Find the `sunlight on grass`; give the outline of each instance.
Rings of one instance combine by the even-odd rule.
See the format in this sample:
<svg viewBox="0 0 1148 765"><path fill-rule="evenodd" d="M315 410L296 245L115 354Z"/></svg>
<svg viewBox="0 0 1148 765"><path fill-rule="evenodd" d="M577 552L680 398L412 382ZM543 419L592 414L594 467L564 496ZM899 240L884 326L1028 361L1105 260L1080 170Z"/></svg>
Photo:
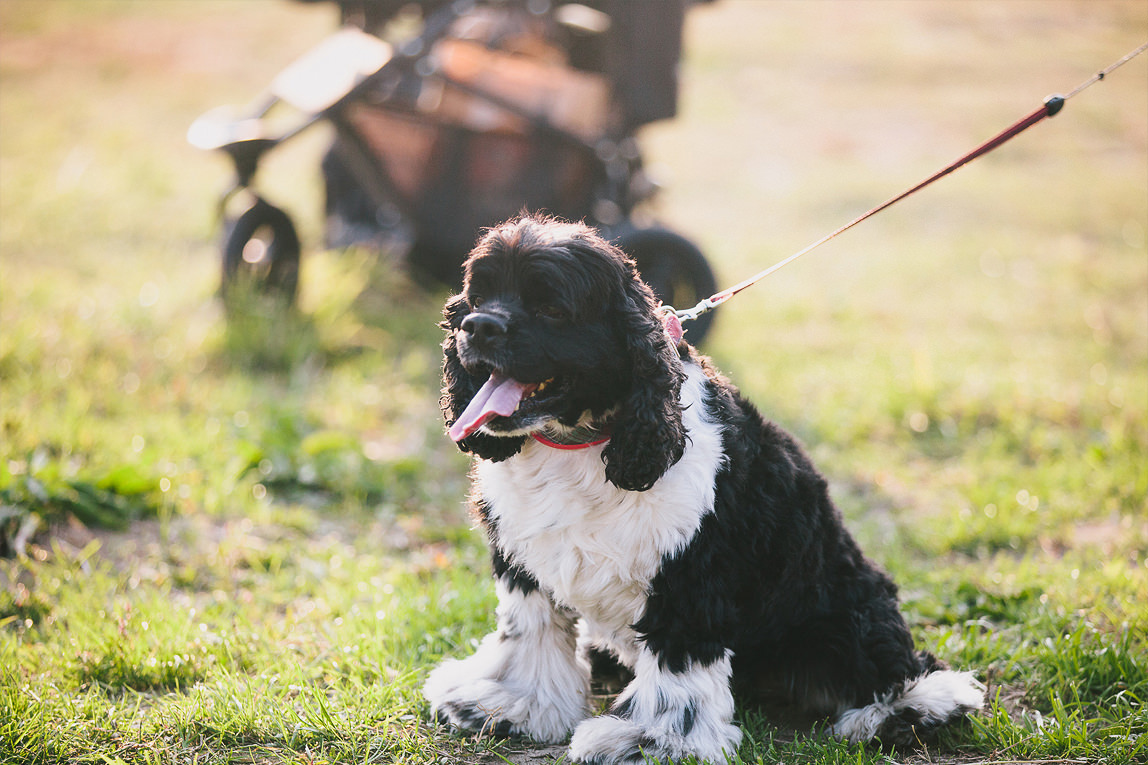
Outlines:
<svg viewBox="0 0 1148 765"><path fill-rule="evenodd" d="M155 3L5 0L0 6L0 557L0 762L518 763L538 749L525 742L462 739L433 724L418 687L440 658L468 654L494 621L487 551L465 512L468 461L443 435L439 411L440 307L448 292L416 285L393 253L323 251L319 159L331 132L325 127L275 150L259 186L296 218L304 249L297 307L267 306L256 297L229 316L219 302L219 225L213 210L230 168L184 144L186 126L208 107L255 98L278 69L336 25L333 6L266 0ZM721 308L706 350L764 412L803 438L865 550L895 574L917 641L955 667L972 669L990 685L991 707L917 754L846 745L746 706L740 762L857 763L1063 760L1135 764L1148 756L1148 172L1148 91L1142 58L1070 102L1063 114L816 252ZM691 9L680 115L641 134L648 164L667 179L656 217L701 244L724 286L780 259L944 164L1141 42L1148 18L1143 2L722 2Z"/></svg>

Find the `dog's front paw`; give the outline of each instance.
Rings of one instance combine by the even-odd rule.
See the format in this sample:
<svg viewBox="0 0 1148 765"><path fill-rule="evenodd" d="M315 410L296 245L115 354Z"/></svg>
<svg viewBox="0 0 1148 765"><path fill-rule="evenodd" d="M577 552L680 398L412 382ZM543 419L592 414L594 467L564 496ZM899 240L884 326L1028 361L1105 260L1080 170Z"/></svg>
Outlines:
<svg viewBox="0 0 1148 765"><path fill-rule="evenodd" d="M524 735L543 740L539 732L530 730L527 721L526 700L510 691L498 682L487 680L473 681L450 687L434 687L436 677L434 673L423 692L431 702L434 715L438 722L481 735L500 737L515 735ZM445 665L440 670L450 671L452 667Z"/></svg>
<svg viewBox="0 0 1148 765"><path fill-rule="evenodd" d="M586 694L577 692L577 682L560 691L552 686L549 693L545 683L531 685L493 677L485 673L481 653L462 661L447 661L432 672L424 687L424 695L431 704L433 713L438 721L478 734L502 737L513 735L525 736L540 742L554 743L564 740L577 723L587 716Z"/></svg>
<svg viewBox="0 0 1148 765"><path fill-rule="evenodd" d="M698 761L722 765L736 753L742 735L740 729L731 724L710 727L705 730L691 727L684 732L679 729L665 727L647 728L630 719L610 715L583 721L575 731L569 747L569 755L572 761L589 765L640 765L650 758L661 761L680 759L693 754Z"/></svg>
<svg viewBox="0 0 1148 765"><path fill-rule="evenodd" d="M609 765L644 762L643 753L651 742L645 741L642 728L629 720L613 716L602 716L582 722L576 729L569 748L569 756L572 761L589 765Z"/></svg>

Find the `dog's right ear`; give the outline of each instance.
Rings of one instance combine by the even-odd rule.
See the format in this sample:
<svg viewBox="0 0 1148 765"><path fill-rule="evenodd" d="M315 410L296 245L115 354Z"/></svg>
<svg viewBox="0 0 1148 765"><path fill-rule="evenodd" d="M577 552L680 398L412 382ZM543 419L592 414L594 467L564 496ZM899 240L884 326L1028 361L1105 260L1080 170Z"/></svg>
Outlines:
<svg viewBox="0 0 1148 765"><path fill-rule="evenodd" d="M616 412L612 437L602 453L607 480L620 488L630 491L647 491L683 456L687 437L678 396L685 377L676 347L665 331L656 311L653 293L639 279L631 264L626 281L624 303L617 320L624 331L625 348L632 365L630 391Z"/></svg>
<svg viewBox="0 0 1148 765"><path fill-rule="evenodd" d="M464 295L458 295L451 298L444 307L444 321L439 324L447 333L443 345L443 386L440 398L440 407L448 428L456 421L485 381L475 379L463 366L458 356L456 334L463 320L470 312L470 307ZM507 459L518 453L525 442L525 437L494 437L481 432L475 433L457 442L461 450L495 462Z"/></svg>

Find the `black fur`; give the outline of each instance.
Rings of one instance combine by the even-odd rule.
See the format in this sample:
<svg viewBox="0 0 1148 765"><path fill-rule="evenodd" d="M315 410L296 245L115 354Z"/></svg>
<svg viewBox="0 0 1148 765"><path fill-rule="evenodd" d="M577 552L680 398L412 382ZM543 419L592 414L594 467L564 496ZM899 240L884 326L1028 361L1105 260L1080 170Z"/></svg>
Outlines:
<svg viewBox="0 0 1148 765"><path fill-rule="evenodd" d="M713 662L728 648L734 651L734 680L745 693L769 696L825 715L840 707L861 706L905 679L921 674L926 666L913 650L911 635L898 610L896 585L861 553L828 496L827 485L795 441L776 426L766 422L732 385L715 374L711 379L707 407L724 426L723 446L727 461L716 480L715 512L706 516L694 541L677 555L665 558L652 586L645 614L635 627L668 668L680 672L690 661Z"/></svg>
<svg viewBox="0 0 1148 765"><path fill-rule="evenodd" d="M449 300L444 308L444 321L439 325L448 332L443 344L443 369L444 387L439 401L448 427L455 421L485 380L467 373L460 362L457 348L456 335L463 319L470 310L464 296L460 295ZM521 449L525 438L497 438L478 432L459 442L459 448L493 461L501 461L513 456Z"/></svg>
<svg viewBox="0 0 1148 765"><path fill-rule="evenodd" d="M683 378L674 350L655 314L657 304L651 290L639 280L633 262L583 227L556 243L551 223L525 218L492 230L479 243L465 265L464 293L449 300L444 310L444 388L440 403L448 426L454 423L494 368L527 384L556 379L563 392L547 412L566 425L574 425L585 411L611 421L613 437L603 452L606 478L620 488L644 492L682 456L686 441L676 400ZM525 440L522 436L496 437L479 431L459 442L460 449L499 462L517 454ZM481 353L467 345L476 341L461 328L468 317L495 317L506 326L506 334L486 343Z"/></svg>
<svg viewBox="0 0 1148 765"><path fill-rule="evenodd" d="M518 565L507 559L498 541L498 527L496 519L492 518L484 501L480 498L475 498L473 503L474 511L481 525L486 530L492 557L492 570L495 578L502 580L510 591L518 590L524 594L528 594L538 589L538 585L534 578L528 572Z"/></svg>

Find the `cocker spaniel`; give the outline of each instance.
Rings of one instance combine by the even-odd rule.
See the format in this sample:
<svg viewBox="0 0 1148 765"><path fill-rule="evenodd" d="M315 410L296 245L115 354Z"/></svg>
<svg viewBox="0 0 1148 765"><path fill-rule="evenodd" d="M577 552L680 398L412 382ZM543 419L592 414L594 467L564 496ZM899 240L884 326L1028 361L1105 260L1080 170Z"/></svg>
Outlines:
<svg viewBox="0 0 1148 765"><path fill-rule="evenodd" d="M569 759L584 763L616 763L693 756L719 764L737 751L742 733L733 723L735 692L764 697L831 720L830 734L852 741L910 742L983 705L984 688L970 673L950 671L929 653L915 650L890 578L862 555L828 496L826 483L792 437L768 421L702 356L665 326L656 300L628 258L586 226L526 215L487 232L466 261L464 291L445 305L443 409L451 438L475 457L473 508L489 539L498 598L497 627L468 659L446 661L432 672L423 690L439 720L467 730L558 742L570 735ZM633 676L604 715L591 716L590 665L610 658Z"/></svg>

